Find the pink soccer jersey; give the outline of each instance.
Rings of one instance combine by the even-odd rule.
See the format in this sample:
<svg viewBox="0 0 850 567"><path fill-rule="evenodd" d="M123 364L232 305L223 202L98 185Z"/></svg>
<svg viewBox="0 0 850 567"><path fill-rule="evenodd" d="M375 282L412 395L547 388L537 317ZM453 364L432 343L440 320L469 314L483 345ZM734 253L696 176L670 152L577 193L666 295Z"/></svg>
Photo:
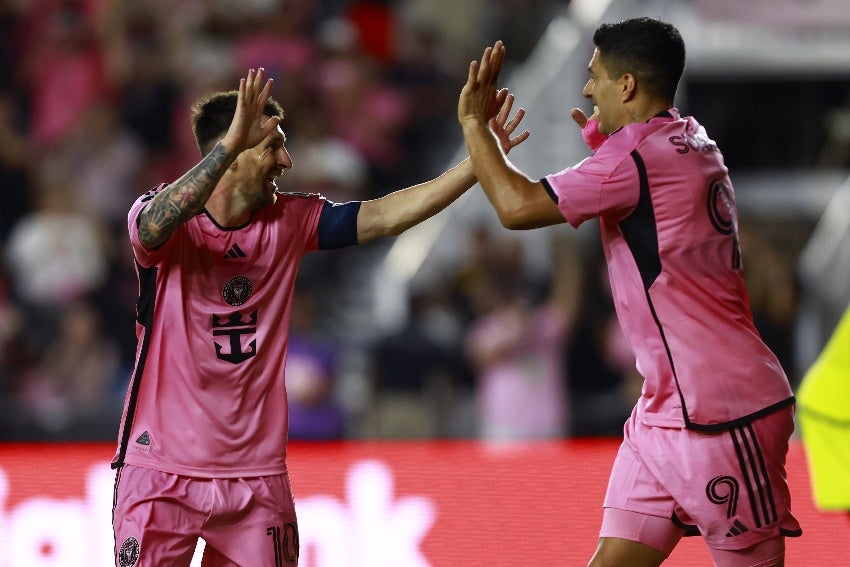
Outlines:
<svg viewBox="0 0 850 567"><path fill-rule="evenodd" d="M244 477L285 473L285 452L288 425L284 364L288 342L290 305L300 258L307 252L317 249L317 225L324 201L323 197L281 194L274 205L254 212L250 222L239 228L223 228L204 212L185 223L157 250L146 250L138 240L137 217L156 189L136 200L129 214L128 224L140 285L136 327L138 343L134 373L127 394L113 467L126 463L175 474L199 477Z"/></svg>
<svg viewBox="0 0 850 567"><path fill-rule="evenodd" d="M636 355L638 369L645 380L637 411L646 424L711 430L730 427L736 422L794 403L790 385L777 359L761 339L753 322L744 282L737 230L737 217L734 192L719 149L693 117L681 117L675 107L646 122L630 124L610 135L592 156L573 167L543 179L567 221L577 227L590 218L599 218L617 317Z"/></svg>

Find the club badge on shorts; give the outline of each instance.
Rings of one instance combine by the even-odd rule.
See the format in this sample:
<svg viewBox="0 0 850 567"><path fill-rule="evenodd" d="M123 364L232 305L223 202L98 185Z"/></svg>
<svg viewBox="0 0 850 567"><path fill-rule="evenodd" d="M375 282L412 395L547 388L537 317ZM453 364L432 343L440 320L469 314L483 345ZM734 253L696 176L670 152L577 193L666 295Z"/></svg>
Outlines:
<svg viewBox="0 0 850 567"><path fill-rule="evenodd" d="M137 539L133 537L128 537L122 544L118 552L118 559L119 567L133 567L139 559L140 551L140 545Z"/></svg>

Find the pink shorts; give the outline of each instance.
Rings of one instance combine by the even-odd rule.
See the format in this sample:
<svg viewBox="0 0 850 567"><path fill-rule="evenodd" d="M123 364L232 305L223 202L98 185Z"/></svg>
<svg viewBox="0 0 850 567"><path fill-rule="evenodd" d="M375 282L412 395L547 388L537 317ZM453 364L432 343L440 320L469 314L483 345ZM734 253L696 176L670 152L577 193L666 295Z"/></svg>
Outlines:
<svg viewBox="0 0 850 567"><path fill-rule="evenodd" d="M624 439L613 466L604 503L605 510L600 537L616 537L642 542L668 555L683 535L702 535L715 557L729 555L723 552L744 550L783 536L799 536L802 532L790 509L790 492L786 481L785 464L789 440L794 428L794 407L788 407L727 431L709 432L647 426L639 421L634 411L624 429ZM776 553L776 545L760 546L769 553Z"/></svg>
<svg viewBox="0 0 850 567"><path fill-rule="evenodd" d="M116 546L116 567L189 566L199 538L206 542L203 561L204 567L229 567L247 565L254 567L289 567L298 565L298 529L288 475L284 474L257 478L190 478L125 464L118 472L116 479L113 524Z"/></svg>

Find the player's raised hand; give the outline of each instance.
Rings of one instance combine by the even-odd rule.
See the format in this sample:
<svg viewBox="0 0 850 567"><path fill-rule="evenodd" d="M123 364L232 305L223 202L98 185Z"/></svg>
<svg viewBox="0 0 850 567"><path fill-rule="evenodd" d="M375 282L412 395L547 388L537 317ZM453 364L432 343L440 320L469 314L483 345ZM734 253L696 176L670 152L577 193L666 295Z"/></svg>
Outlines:
<svg viewBox="0 0 850 567"><path fill-rule="evenodd" d="M273 79L269 78L264 84L265 72L263 68L249 70L247 76L241 79L238 91L236 108L233 119L222 143L238 152L252 147L260 143L268 134L272 130L277 127L280 121L280 117L272 117L263 121L263 110L270 95Z"/></svg>
<svg viewBox="0 0 850 567"><path fill-rule="evenodd" d="M594 113L588 118L580 108L573 108L570 113L572 120L582 129L582 136L585 142L591 150L595 152L602 144L607 139L608 135L599 132L598 111L594 108Z"/></svg>
<svg viewBox="0 0 850 567"><path fill-rule="evenodd" d="M470 64L467 81L461 92L458 107L458 117L461 122L468 120L482 120L486 122L495 117L504 103L508 93L507 89L496 89L505 54L505 47L501 41L497 41L493 46L485 49L480 62L474 60Z"/></svg>
<svg viewBox="0 0 850 567"><path fill-rule="evenodd" d="M530 132L526 130L515 136L512 136L521 122L525 115L525 110L521 108L517 111L513 118L509 119L511 111L515 98L513 94L508 92L498 114L489 121L489 126L499 141L499 145L504 153L508 153L510 150L526 140L530 136Z"/></svg>

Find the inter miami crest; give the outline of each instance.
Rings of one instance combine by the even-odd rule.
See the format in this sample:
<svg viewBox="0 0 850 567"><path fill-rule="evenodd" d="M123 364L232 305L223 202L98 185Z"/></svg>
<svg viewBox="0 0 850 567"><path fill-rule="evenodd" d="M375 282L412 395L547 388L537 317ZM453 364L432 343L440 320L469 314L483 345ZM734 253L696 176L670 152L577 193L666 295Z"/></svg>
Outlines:
<svg viewBox="0 0 850 567"><path fill-rule="evenodd" d="M238 306L244 304L252 294L253 288L252 282L246 276L237 276L229 281L224 287L222 292L222 296L225 302L232 306Z"/></svg>
<svg viewBox="0 0 850 567"><path fill-rule="evenodd" d="M137 539L133 537L129 537L122 544L118 552L118 561L119 567L133 567L139 559L140 551L140 545Z"/></svg>

